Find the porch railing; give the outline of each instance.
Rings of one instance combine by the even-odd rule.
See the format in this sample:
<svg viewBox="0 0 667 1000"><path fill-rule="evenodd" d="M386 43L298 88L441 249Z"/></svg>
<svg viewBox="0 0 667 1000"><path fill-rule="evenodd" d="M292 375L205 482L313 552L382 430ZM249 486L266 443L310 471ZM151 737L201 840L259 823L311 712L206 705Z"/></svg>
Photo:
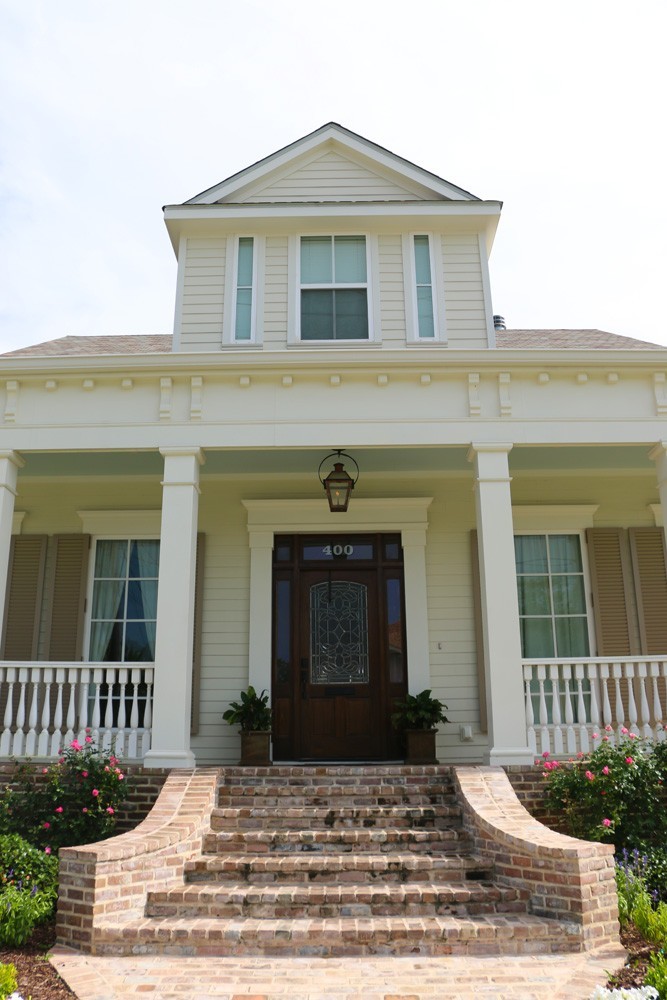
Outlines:
<svg viewBox="0 0 667 1000"><path fill-rule="evenodd" d="M33 758L50 758L58 756L60 750L76 738L82 743L89 734L98 746L114 752L125 759L142 759L150 747L154 665L129 666L125 664L46 663L4 662L0 664L0 757Z"/></svg>
<svg viewBox="0 0 667 1000"><path fill-rule="evenodd" d="M663 724L667 721L667 655L646 657L523 660L523 671L527 743L538 756L546 750L557 756L569 756L594 749L605 735L614 742L622 736L622 729L626 728L642 737L663 740L667 737Z"/></svg>

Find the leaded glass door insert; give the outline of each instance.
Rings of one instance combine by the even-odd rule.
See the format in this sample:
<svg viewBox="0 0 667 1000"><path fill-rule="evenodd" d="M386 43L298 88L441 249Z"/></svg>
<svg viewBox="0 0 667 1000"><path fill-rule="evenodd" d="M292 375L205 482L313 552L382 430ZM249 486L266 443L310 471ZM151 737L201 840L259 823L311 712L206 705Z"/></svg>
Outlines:
<svg viewBox="0 0 667 1000"><path fill-rule="evenodd" d="M341 580L316 583L310 587L310 683L315 684L367 684L369 680L368 615L368 601L367 586L362 583Z"/></svg>

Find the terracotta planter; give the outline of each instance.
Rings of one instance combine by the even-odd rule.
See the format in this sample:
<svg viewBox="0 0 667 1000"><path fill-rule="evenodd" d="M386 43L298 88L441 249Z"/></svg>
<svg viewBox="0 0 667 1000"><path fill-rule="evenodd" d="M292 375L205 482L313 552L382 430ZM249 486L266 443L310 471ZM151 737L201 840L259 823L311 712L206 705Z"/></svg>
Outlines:
<svg viewBox="0 0 667 1000"><path fill-rule="evenodd" d="M420 730L405 730L406 751L405 764L437 764L436 753L436 729L426 730L422 729Z"/></svg>
<svg viewBox="0 0 667 1000"><path fill-rule="evenodd" d="M271 764L270 744L271 744L271 731L253 731L241 730L241 755L240 764L250 766L265 766Z"/></svg>

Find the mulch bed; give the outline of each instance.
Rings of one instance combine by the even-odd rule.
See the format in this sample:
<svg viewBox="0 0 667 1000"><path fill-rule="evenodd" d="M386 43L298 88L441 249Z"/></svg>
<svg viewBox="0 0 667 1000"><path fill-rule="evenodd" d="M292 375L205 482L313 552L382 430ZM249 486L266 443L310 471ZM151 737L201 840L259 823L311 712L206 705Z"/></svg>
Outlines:
<svg viewBox="0 0 667 1000"><path fill-rule="evenodd" d="M18 991L26 1000L30 997L34 1000L63 1000L76 997L49 962L46 956L55 943L55 920L36 928L26 944L16 948L0 948L0 961L5 964L12 963L17 969Z"/></svg>

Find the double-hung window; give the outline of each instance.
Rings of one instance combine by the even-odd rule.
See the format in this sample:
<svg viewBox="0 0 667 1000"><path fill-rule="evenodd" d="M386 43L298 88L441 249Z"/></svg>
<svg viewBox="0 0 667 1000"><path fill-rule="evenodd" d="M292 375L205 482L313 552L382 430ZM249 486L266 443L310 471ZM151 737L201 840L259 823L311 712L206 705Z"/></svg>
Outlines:
<svg viewBox="0 0 667 1000"><path fill-rule="evenodd" d="M254 340L253 288L255 277L255 254L254 239L250 237L242 237L238 239L236 258L235 279L234 316L233 322L235 342L248 342Z"/></svg>
<svg viewBox="0 0 667 1000"><path fill-rule="evenodd" d="M90 623L89 660L95 662L122 662L127 663L154 662L155 650L159 556L159 539L98 539L96 543Z"/></svg>
<svg viewBox="0 0 667 1000"><path fill-rule="evenodd" d="M300 336L302 341L369 340L368 270L366 236L342 235L338 236L314 236L300 237Z"/></svg>
<svg viewBox="0 0 667 1000"><path fill-rule="evenodd" d="M414 235L413 240L416 303L416 324L417 336L421 339L435 339L435 318L430 243L428 235Z"/></svg>

